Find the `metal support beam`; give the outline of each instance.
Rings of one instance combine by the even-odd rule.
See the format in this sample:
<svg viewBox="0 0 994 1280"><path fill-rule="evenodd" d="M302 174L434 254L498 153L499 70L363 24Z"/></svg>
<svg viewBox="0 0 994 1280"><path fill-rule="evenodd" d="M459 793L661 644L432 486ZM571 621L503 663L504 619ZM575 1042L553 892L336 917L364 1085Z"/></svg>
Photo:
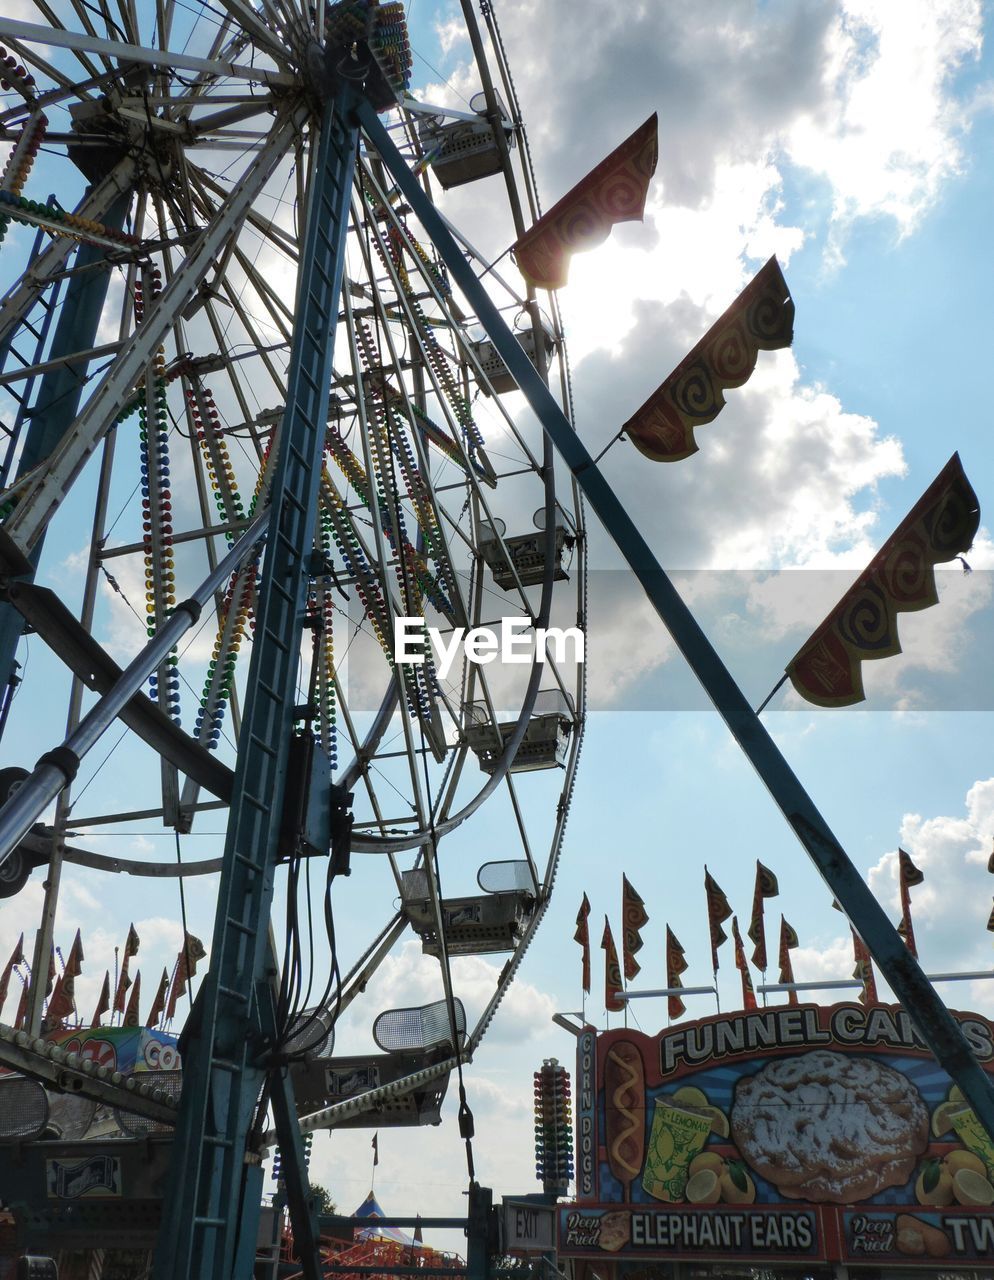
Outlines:
<svg viewBox="0 0 994 1280"><path fill-rule="evenodd" d="M257 1142L248 1144L272 1046L265 1038L265 1014L256 995L269 979L269 926L308 582L306 566L312 547L324 445L357 137L352 90L343 88L324 108L314 152L295 312L297 316L275 472L271 487L269 536L256 609L257 620L208 974L198 996L193 1029L184 1048L184 1090L156 1259L155 1280L235 1280L238 1252L248 1238L255 1242L260 1208L257 1183L244 1177L247 1165L258 1161ZM284 1153L284 1174L307 1199L306 1173L292 1148Z"/></svg>
<svg viewBox="0 0 994 1280"><path fill-rule="evenodd" d="M52 341L50 359L59 363L44 374L30 418L30 422L16 472L17 479L22 477L50 455L66 434L77 415L93 354L92 350L65 362L65 357L84 348L93 348L110 283L110 271L104 270L84 270L70 279ZM15 653L23 631L24 621L9 604L0 603L0 690L8 685L15 670ZM122 227L131 202L131 194L127 193L116 198L103 218L107 226L117 229ZM80 247L76 261L79 268L87 268L102 262L105 256L104 248L84 243ZM42 536L31 550L32 578L40 556L43 540Z"/></svg>
<svg viewBox="0 0 994 1280"><path fill-rule="evenodd" d="M270 522L268 510L257 517L248 531L190 598L178 604L170 618L122 673L110 690L100 699L61 744L41 757L33 772L0 810L0 865L4 862L14 847L30 830L49 804L72 780L81 760L120 714L147 678L177 643L180 637L198 621L202 610L218 588L255 548Z"/></svg>
<svg viewBox="0 0 994 1280"><path fill-rule="evenodd" d="M994 1139L994 1085L976 1061L963 1034L721 660L621 502L531 364L372 109L365 102L358 108L362 127L426 231L533 410L646 593L649 600L827 884L942 1067L958 1083L990 1136Z"/></svg>

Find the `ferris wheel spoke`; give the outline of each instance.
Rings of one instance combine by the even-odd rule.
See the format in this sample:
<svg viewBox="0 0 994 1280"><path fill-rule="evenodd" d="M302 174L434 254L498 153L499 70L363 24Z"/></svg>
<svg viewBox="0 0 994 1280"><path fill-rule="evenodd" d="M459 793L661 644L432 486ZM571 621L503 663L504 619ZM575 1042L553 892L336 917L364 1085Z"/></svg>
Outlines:
<svg viewBox="0 0 994 1280"><path fill-rule="evenodd" d="M182 310L210 269L217 253L242 218L244 211L268 180L284 152L294 127L294 113L286 112L277 117L267 146L252 162L228 204L203 231L173 279L154 305L141 329L125 344L113 369L97 387L68 434L48 461L43 476L27 494L4 527L4 541L9 551L15 548L25 555L41 533L107 428L111 425L150 356L162 340L175 313Z"/></svg>
<svg viewBox="0 0 994 1280"><path fill-rule="evenodd" d="M286 57L286 48L274 27L282 26L284 21L269 0L262 0L262 10L269 15L270 23L265 22L263 17L252 5L241 0L214 0L244 32L252 36L254 42L260 48L284 61Z"/></svg>
<svg viewBox="0 0 994 1280"><path fill-rule="evenodd" d="M0 40L7 42L59 84L69 88L72 82L36 54L24 52L33 44L69 49L82 59L88 53L100 53L125 64L136 62L161 67L205 73L214 78L240 78L268 85L292 88L297 84L296 76L289 71L258 68L219 59L214 60L181 53L96 37L55 26L51 28L0 17ZM278 64L285 65L285 48L274 43L273 55ZM89 74L97 74L94 66Z"/></svg>

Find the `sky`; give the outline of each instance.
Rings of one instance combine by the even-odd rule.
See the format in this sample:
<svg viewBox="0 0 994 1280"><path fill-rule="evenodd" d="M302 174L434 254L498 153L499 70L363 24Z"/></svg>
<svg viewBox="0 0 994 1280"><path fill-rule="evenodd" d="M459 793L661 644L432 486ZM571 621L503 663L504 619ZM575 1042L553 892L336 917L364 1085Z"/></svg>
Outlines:
<svg viewBox="0 0 994 1280"><path fill-rule="evenodd" d="M654 111L659 113L659 161L642 223L619 226L602 247L574 258L561 296L581 438L596 454L774 252L797 305L793 347L761 355L753 378L697 436L699 452L677 465L653 464L622 441L606 454L604 471L756 706L774 686L790 657L957 449L981 503L981 527L965 574L957 563L938 572L940 605L898 621L904 653L864 667L867 702L831 712L778 692L762 719L884 907L897 919L897 847L907 850L926 877L912 895L918 947L926 972L989 970L992 880L986 870L994 832L989 655L994 554L986 516L994 494L994 459L987 440L986 387L994 92L989 5L966 0L711 0L710 5L503 0L496 4L546 208ZM778 875L781 895L767 904L771 954L781 910L801 938L793 963L798 981L848 979L853 960L847 925L764 789L700 693L603 531L591 527L590 714L559 878L543 925L466 1078L476 1176L499 1195L534 1190L530 1075L550 1056L572 1066L573 1040L550 1020L554 1012L581 1010L579 949L571 938L582 893L593 903L594 987L584 1013L598 1027L618 1024L602 1007L601 916L619 933L622 871L643 897L649 917L635 991L665 987L663 936L669 922L687 951L687 986L711 982L703 882L705 862L747 928L757 857ZM62 947L78 923L94 959L77 985L87 1006L133 918L150 973L170 962L181 939L174 889L155 897L74 869L64 875ZM381 1130L374 1188L392 1213L459 1213L467 1174L452 1085L439 1129ZM478 89L458 6L411 0L416 89L426 100L460 106ZM312 1172L345 1211L362 1201L374 1174L368 1130L317 1137ZM397 1008L437 997L437 971L410 939L381 967L366 997L374 1007ZM493 178L446 195L442 210L495 256L507 246ZM508 818L483 816L453 838L452 884L499 851ZM470 1011L480 1009L504 960L496 955L456 963L455 986ZM0 956L41 909L40 874L16 900L0 907ZM994 1014L994 989L981 981L940 986L949 1005ZM210 888L191 881L187 904L194 933L211 936ZM168 858L172 842L145 834L92 846ZM664 1001L632 1001L630 1024L650 1033L666 1025ZM720 952L720 1008L741 1007L729 943ZM204 857L220 852L220 820L186 846ZM24 735L3 741L1 763L28 763ZM339 1049L361 1044L361 1028L345 1019ZM714 996L688 1001L692 1017L715 1012ZM68 551L51 578L74 575Z"/></svg>

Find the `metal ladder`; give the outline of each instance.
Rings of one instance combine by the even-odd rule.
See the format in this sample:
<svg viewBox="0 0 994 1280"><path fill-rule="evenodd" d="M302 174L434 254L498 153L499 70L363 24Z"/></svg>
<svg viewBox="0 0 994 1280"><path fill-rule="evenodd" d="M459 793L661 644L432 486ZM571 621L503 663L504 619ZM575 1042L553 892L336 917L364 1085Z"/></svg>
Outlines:
<svg viewBox="0 0 994 1280"><path fill-rule="evenodd" d="M267 1071L259 1060L267 1033L272 1034L272 962L268 934L296 679L325 434L357 135L352 119L353 92L346 87L325 104L315 158L296 305L297 317L276 471L271 490L270 524L257 609L257 623L221 877L209 975L199 994L184 1055L184 1088L154 1274L157 1280L214 1280L252 1273L263 1170L246 1143ZM307 1210L306 1176L287 1072L270 1071L270 1084L295 1235L307 1276L317 1276L316 1221Z"/></svg>

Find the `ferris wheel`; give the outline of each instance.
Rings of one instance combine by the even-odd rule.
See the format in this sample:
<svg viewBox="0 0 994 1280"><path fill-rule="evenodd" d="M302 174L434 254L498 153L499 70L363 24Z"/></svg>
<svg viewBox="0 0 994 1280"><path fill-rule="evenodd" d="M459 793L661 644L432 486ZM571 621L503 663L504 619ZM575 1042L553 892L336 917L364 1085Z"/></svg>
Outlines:
<svg viewBox="0 0 994 1280"><path fill-rule="evenodd" d="M224 965L243 965L266 921L274 870L252 862L250 823L268 822L285 872L287 910L268 1049L294 1065L297 1110L312 1126L436 1123L450 1071L480 1043L546 906L562 846L584 723L584 669L575 649L542 640L511 667L438 655L466 633L507 623L530 635L586 618L584 521L577 489L515 397L515 382L347 105L360 96L378 110L387 137L444 213L466 184L486 181L508 245L540 212L521 120L493 13L464 6L479 91L455 110L409 93L411 57L401 4L221 0L217 5L37 2L30 17L0 20L0 128L11 152L0 179L2 570L7 585L0 618L4 791L30 811L4 849L0 893L12 898L36 866L49 868L35 957L50 951L62 861L150 877L160 896L162 864L122 866L65 831L95 836L119 822L175 831L177 846L216 810L230 808L229 843L221 884L211 967L216 1021L224 1023ZM466 260L569 416L569 370L555 297L541 309L512 266L456 231ZM375 1054L334 1058L334 1019L361 996L389 951L412 934L439 964L437 1000L417 1009L367 1011ZM305 878L316 884L311 907L370 922L349 956L332 949L329 982L314 980L308 1005L298 949ZM146 655L141 681L102 720L128 726L116 759L79 750L94 695L112 696L126 661ZM503 965L486 1006L468 1023L449 958L497 952ZM38 706L46 706L48 791L38 791L22 744L37 741ZM423 639L423 661L396 660L399 621ZM217 1048L183 1087L210 1094ZM218 859L184 858L181 879L218 870ZM240 893L266 903L248 923L230 903ZM275 807L264 782L276 769L287 798ZM80 567L69 582L46 567L68 559ZM43 992L33 995L31 1034L40 1026ZM476 884L465 884L466 849L476 858Z"/></svg>

